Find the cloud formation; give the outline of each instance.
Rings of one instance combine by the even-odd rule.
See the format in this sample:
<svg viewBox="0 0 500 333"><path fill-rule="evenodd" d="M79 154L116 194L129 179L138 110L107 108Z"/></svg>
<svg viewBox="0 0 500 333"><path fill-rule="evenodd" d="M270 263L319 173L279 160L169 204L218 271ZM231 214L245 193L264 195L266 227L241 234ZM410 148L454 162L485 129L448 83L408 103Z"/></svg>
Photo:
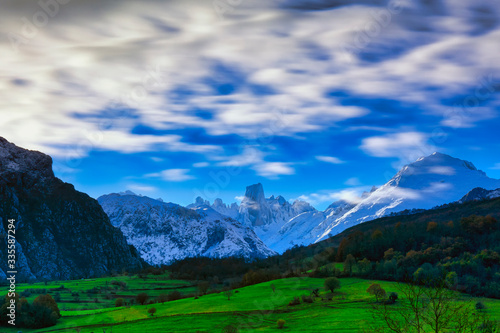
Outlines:
<svg viewBox="0 0 500 333"><path fill-rule="evenodd" d="M498 117L500 80L500 66L497 55L500 45L500 15L497 4L492 0L397 1L390 0L365 0L353 5L345 0L283 0L276 3L260 0L231 5L223 15L213 3L190 0L178 1L47 0L38 2L8 0L1 7L0 28L5 38L0 40L3 68L0 83L0 134L19 145L40 150L60 158L86 157L93 151L112 151L127 154L162 151L197 154L219 166L241 166L254 170L258 175L270 178L294 174L295 154L257 147L235 151L235 147L254 147L253 140L285 137L300 141L316 133L354 131L363 132L363 138L347 143L374 157L397 157L408 161L434 151L436 144L429 142L429 135L436 129L445 132L476 127L482 122ZM343 163L343 156L333 158L328 150L317 150L309 159L335 164ZM191 180L185 169L174 169L163 178ZM191 128L203 131L208 139L193 142ZM232 135L233 143L206 141ZM376 137L373 131L389 133ZM147 134L136 128L149 129Z"/></svg>

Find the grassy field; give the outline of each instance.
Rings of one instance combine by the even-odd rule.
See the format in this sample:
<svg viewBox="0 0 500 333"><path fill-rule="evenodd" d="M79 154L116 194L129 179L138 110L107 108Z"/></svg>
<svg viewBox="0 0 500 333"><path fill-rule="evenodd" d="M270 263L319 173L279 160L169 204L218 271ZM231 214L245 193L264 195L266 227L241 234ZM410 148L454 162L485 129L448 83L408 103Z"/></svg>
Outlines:
<svg viewBox="0 0 500 333"><path fill-rule="evenodd" d="M205 295L197 299L191 298L158 304L117 308L105 308L103 302L97 310L80 310L84 307L75 306L73 311L63 311L63 316L54 327L38 330L21 330L25 332L76 332L78 327L82 333L110 331L115 333L126 332L221 332L222 328L229 324L238 326L241 332L277 332L276 321L283 318L286 322L283 332L357 332L373 320L369 310L374 300L366 291L372 281L354 278L341 279L341 287L330 301L318 299L312 304L304 303L294 306L288 306L289 301L295 296L309 295L311 290L320 288L322 297L327 294L323 289L324 279L304 278L292 278L277 280L239 289L229 299L222 293ZM188 282L169 280L159 276L156 284L151 276L145 280L126 277L120 278L127 280L131 289L135 293L142 290L152 295L159 288L170 288L181 287L181 291L195 289ZM98 285L108 285L117 278L73 281L65 281L64 286L72 290L85 290ZM496 320L500 319L500 300L482 299L487 308L488 313ZM378 281L387 292L398 291L397 283ZM46 288L44 284L22 286L18 289L39 287ZM150 307L155 307L157 311L153 318L147 312ZM10 333L19 330L0 328L1 332ZM471 300L465 294L462 300ZM274 293L271 287L271 283L276 287ZM117 290L117 296L125 291Z"/></svg>
<svg viewBox="0 0 500 333"><path fill-rule="evenodd" d="M186 295L196 293L197 287L190 282L169 279L168 275L147 275L142 278L135 275L133 276L123 276L65 281L54 281L46 283L41 282L32 284L20 284L16 286L16 291L20 294L28 290L30 295L25 297L31 302L41 293L48 293L55 297L58 293L61 299L57 302L61 311L93 310L114 307L116 298L122 298L127 301L134 299L136 295L141 292L145 292L153 299L157 297L161 294L167 294L173 290L177 290L182 294ZM8 287L0 286L0 294L5 296Z"/></svg>

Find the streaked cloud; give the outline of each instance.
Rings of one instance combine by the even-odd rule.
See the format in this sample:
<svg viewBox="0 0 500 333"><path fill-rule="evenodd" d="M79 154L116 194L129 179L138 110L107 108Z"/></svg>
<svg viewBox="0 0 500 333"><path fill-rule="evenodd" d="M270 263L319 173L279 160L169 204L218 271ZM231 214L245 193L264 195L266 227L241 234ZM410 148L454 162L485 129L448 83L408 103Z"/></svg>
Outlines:
<svg viewBox="0 0 500 333"><path fill-rule="evenodd" d="M189 169L168 169L157 173L152 173L145 175L145 177L150 178L160 178L166 181L175 182L182 182L190 180L195 179L195 177L191 175L189 175Z"/></svg>
<svg viewBox="0 0 500 333"><path fill-rule="evenodd" d="M345 163L344 161L336 157L330 156L316 156L316 159L323 162L334 164L340 164Z"/></svg>

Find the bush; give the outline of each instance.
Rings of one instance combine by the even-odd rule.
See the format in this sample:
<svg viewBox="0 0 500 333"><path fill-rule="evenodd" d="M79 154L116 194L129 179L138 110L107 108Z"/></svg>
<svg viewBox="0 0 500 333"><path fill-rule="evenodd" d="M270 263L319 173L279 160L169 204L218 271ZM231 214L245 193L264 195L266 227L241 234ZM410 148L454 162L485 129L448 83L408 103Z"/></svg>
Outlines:
<svg viewBox="0 0 500 333"><path fill-rule="evenodd" d="M329 290L333 293L335 289L339 289L340 287L340 281L339 279L335 277L330 277L332 278L327 278L324 283L325 290Z"/></svg>
<svg viewBox="0 0 500 333"><path fill-rule="evenodd" d="M394 292L391 292L389 295L387 304L394 304L398 298L398 294Z"/></svg>
<svg viewBox="0 0 500 333"><path fill-rule="evenodd" d="M229 325L225 326L222 330L222 333L238 333L238 328L233 325Z"/></svg>
<svg viewBox="0 0 500 333"><path fill-rule="evenodd" d="M290 301L288 305L291 306L299 305L301 303L300 298L296 296L297 297L295 297Z"/></svg>
<svg viewBox="0 0 500 333"><path fill-rule="evenodd" d="M284 321L286 320L280 319L277 321L277 325L278 329L282 329L284 326L286 322Z"/></svg>
<svg viewBox="0 0 500 333"><path fill-rule="evenodd" d="M162 304L167 301L168 301L168 295L163 293L164 294L160 294L157 298L157 302L159 303L163 303Z"/></svg>
<svg viewBox="0 0 500 333"><path fill-rule="evenodd" d="M122 298L117 298L115 301L115 307L122 307L124 304L124 299Z"/></svg>
<svg viewBox="0 0 500 333"><path fill-rule="evenodd" d="M148 313L152 315L150 316L154 316L154 315L156 312L157 311L156 308L153 307L148 309Z"/></svg>
<svg viewBox="0 0 500 333"><path fill-rule="evenodd" d="M144 293L139 293L136 297L136 299L137 303L142 305L146 304L146 303L149 298L149 297L146 293L142 292Z"/></svg>
<svg viewBox="0 0 500 333"><path fill-rule="evenodd" d="M483 302L478 301L475 305L476 310L481 311L486 309L486 307Z"/></svg>
<svg viewBox="0 0 500 333"><path fill-rule="evenodd" d="M167 297L168 301L173 301L178 300L182 298L182 294L178 291L173 291L169 293Z"/></svg>
<svg viewBox="0 0 500 333"><path fill-rule="evenodd" d="M301 296L302 302L307 303L313 303L313 298L311 296L303 295Z"/></svg>

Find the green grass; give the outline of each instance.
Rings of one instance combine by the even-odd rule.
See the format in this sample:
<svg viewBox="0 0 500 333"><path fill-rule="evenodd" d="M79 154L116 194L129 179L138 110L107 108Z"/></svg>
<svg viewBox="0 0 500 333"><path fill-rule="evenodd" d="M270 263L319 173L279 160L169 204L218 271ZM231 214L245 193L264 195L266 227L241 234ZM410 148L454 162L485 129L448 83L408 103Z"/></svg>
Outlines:
<svg viewBox="0 0 500 333"><path fill-rule="evenodd" d="M373 320L369 310L374 299L365 291L372 281L354 278L341 278L342 286L331 301L317 299L313 304L303 304L295 306L288 306L288 302L295 296L308 295L312 289L320 288L322 296L326 293L323 289L324 279L303 278L277 280L239 289L229 300L221 293L202 296L198 299L191 298L154 305L104 309L89 311L65 311L56 326L40 330L21 330L25 332L76 332L75 328L81 328L81 333L99 332L112 326L113 333L148 332L220 332L225 325L232 324L240 327L240 332L277 332L276 323L278 319L283 319L287 322L282 332L356 332ZM488 313L497 321L500 317L500 300L482 299L487 308ZM397 284L392 282L376 281L388 292L397 291ZM158 310L152 318L146 310L153 306ZM17 329L5 329L6 333L17 332ZM276 293L272 291L270 284L276 285ZM463 296L464 301L471 298ZM180 283L175 281L171 284Z"/></svg>
<svg viewBox="0 0 500 333"><path fill-rule="evenodd" d="M157 297L161 294L167 294L174 290L179 290L183 295L195 293L198 288L190 282L178 280L170 280L168 275L149 275L143 278L135 276L123 276L63 281L41 282L30 284L20 284L16 286L16 292L20 293L28 289L46 289L48 293L54 297L58 292L62 300L58 302L60 310L65 314L71 311L101 309L114 307L116 298L123 298L126 300L132 300L138 293L145 292L153 299ZM87 293L87 291L97 287L103 290L103 293L93 294ZM122 288L111 284L112 281L126 282L126 288ZM28 301L32 302L39 294L33 292L30 297L26 297ZM8 289L6 286L0 286L0 295L5 295ZM78 300L71 294L78 293ZM54 290L63 287L65 289L58 290Z"/></svg>

